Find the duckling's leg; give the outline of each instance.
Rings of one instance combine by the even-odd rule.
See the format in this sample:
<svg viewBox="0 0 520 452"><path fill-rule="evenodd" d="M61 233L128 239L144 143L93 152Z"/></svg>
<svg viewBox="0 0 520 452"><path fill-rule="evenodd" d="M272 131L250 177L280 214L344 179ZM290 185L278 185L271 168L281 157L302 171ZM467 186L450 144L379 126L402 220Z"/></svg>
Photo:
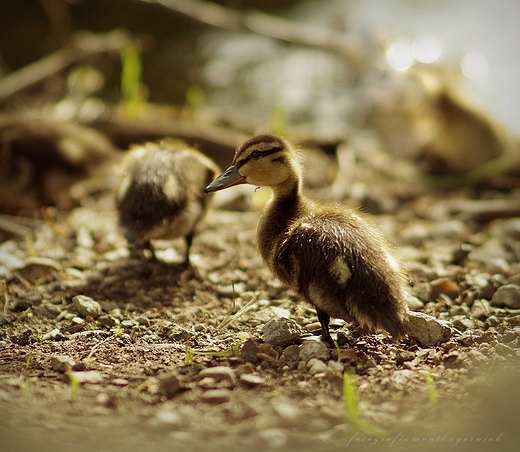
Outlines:
<svg viewBox="0 0 520 452"><path fill-rule="evenodd" d="M330 334L329 330L329 326L330 316L324 311L318 308L316 308L317 313L322 329L322 340L334 346L334 342Z"/></svg>
<svg viewBox="0 0 520 452"><path fill-rule="evenodd" d="M192 233L186 236L186 257L184 263L184 268L188 270L192 274L194 278L201 281L204 280L204 279L199 269L191 264L190 257L190 253L192 241L193 241L194 233Z"/></svg>
<svg viewBox="0 0 520 452"><path fill-rule="evenodd" d="M149 250L151 254L150 260L154 262L158 262L159 260L156 255L154 247L151 242L150 240L149 240L144 243L143 243L142 247L143 251L145 250ZM142 254L145 256L146 258L146 254Z"/></svg>
<svg viewBox="0 0 520 452"><path fill-rule="evenodd" d="M192 243L194 236L194 232L190 232L186 237L186 255L184 263L184 266L187 268L191 266L190 259L190 251Z"/></svg>

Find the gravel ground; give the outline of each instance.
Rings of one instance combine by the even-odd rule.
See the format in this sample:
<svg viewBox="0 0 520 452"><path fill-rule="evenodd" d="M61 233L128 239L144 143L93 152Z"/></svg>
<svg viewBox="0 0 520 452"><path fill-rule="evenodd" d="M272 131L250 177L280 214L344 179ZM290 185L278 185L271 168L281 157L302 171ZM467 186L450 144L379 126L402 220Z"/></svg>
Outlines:
<svg viewBox="0 0 520 452"><path fill-rule="evenodd" d="M315 312L272 278L255 249L255 232L259 212L217 210L210 212L192 246L192 269L182 267L183 241L158 243L158 261L133 258L116 226L111 196L102 196L66 213L51 215L28 234L0 243L0 271L4 272L0 308L0 437L5 451L86 450L173 450L222 450L336 450L392 447L397 450L409 450L420 440L427 451L456 447L463 450L510 450L518 439L520 328L520 220L502 206L515 201L515 194L466 190L416 196L395 212L373 216L410 270L413 282L411 308L449 323L449 337L440 336L427 345L412 338L395 343L382 334L365 335L354 326L333 320L331 330L339 345L331 349L319 340L319 324Z"/></svg>

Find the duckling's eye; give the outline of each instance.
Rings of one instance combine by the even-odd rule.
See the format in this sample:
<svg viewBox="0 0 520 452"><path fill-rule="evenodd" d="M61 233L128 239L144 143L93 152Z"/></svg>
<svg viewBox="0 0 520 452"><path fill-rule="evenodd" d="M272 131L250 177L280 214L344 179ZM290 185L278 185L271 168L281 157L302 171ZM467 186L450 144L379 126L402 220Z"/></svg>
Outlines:
<svg viewBox="0 0 520 452"><path fill-rule="evenodd" d="M262 152L258 150L254 150L250 155L251 158L254 159L258 159L262 157Z"/></svg>

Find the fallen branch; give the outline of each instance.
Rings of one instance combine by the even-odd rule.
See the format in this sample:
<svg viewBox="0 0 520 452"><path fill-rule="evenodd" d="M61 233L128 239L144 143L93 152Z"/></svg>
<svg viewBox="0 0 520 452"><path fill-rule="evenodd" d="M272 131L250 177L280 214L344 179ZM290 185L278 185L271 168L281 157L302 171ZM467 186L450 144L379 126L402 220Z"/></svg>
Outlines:
<svg viewBox="0 0 520 452"><path fill-rule="evenodd" d="M128 34L120 30L116 30L111 32L103 34L95 34L88 32L80 32L76 34L71 45L53 53L37 61L7 75L0 79L0 102L39 83L47 78L92 55L114 52L118 52L130 43L131 39Z"/></svg>
<svg viewBox="0 0 520 452"><path fill-rule="evenodd" d="M221 6L214 3L200 0L139 0L148 3L157 3L171 10L203 23L216 27L232 31L249 31L289 43L315 47L340 53L345 58L354 66L358 64L364 53L364 45L359 38L351 34L318 28L291 22L291 21L256 11L238 11Z"/></svg>
<svg viewBox="0 0 520 452"><path fill-rule="evenodd" d="M200 149L222 167L227 166L232 159L235 149L247 136L243 133L216 126L206 125L197 125L186 122L179 121L164 123L141 121L106 121L90 125L106 135L120 148L127 148L129 144L152 140L156 140L167 136L179 138Z"/></svg>
<svg viewBox="0 0 520 452"><path fill-rule="evenodd" d="M26 236L32 234L36 228L43 223L40 221L16 216L12 216L5 214L0 214L0 230L3 230L7 232L21 236Z"/></svg>

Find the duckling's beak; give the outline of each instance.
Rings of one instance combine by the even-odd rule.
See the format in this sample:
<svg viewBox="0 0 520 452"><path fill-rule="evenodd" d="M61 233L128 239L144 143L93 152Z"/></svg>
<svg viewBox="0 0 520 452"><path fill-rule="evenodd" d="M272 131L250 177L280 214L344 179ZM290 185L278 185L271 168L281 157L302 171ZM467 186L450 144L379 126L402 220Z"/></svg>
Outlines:
<svg viewBox="0 0 520 452"><path fill-rule="evenodd" d="M238 172L238 166L235 164L230 167L226 170L212 182L204 189L204 193L206 194L221 190L232 186L246 183L246 178Z"/></svg>

